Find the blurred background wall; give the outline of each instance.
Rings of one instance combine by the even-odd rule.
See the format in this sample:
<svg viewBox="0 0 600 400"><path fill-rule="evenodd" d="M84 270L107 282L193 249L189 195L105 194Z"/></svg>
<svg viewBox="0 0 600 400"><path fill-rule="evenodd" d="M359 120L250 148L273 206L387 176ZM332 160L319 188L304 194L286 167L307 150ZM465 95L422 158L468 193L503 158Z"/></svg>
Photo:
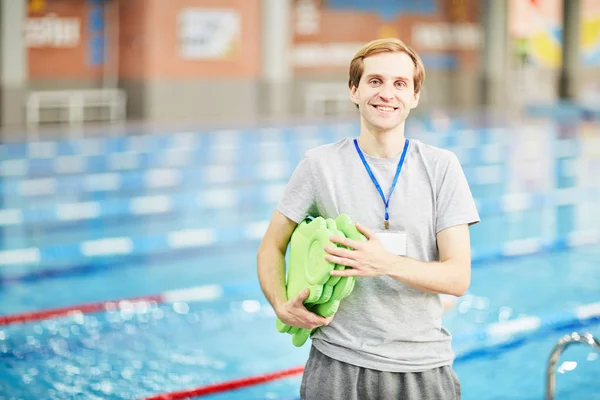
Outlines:
<svg viewBox="0 0 600 400"><path fill-rule="evenodd" d="M435 110L466 111L492 106L497 109L516 110L527 102L547 102L559 99L561 79L571 76L569 96L579 98L598 97L600 77L600 3L596 0L480 0L380 0L376 2L353 0L1 0L1 70L2 125L23 125L26 96L32 91L95 88L121 88L127 95L127 119L161 122L251 121L256 119L353 113L347 94L347 68L353 54L364 42L383 37L399 37L415 48L424 60L427 76L418 113ZM562 64L564 48L570 49L569 64ZM580 46L562 46L565 37Z"/></svg>

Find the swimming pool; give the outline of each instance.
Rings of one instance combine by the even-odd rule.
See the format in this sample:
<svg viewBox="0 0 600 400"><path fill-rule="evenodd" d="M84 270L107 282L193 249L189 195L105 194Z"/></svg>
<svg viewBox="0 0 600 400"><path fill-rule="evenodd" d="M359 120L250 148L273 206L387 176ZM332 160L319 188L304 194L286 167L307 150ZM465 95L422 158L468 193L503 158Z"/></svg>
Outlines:
<svg viewBox="0 0 600 400"><path fill-rule="evenodd" d="M298 349L291 345L290 337L274 330L274 314L259 291L254 262L257 242L290 169L305 148L355 131L347 124L275 131L230 132L220 137L214 133L178 135L175 142L209 154L210 145L226 150L208 161L212 169L196 181L191 177L206 170L194 152L185 166L168 164L178 157L165 157L170 138L137 140L132 144L121 138L93 144L108 153L100 155L89 147L58 144L40 150L12 152L11 164L3 164L4 202L0 300L3 316L161 293L167 295L138 302L112 303L102 311L0 326L0 394L7 398L138 398L301 366L308 355L308 345ZM585 321L573 317L578 307L600 303L597 232L598 163L597 137L585 129L565 134L560 128L544 122L553 134L546 138L540 128L522 130L520 139L511 141L508 129L456 127L435 137L426 130L414 130L416 137L455 149L466 169L482 215L482 223L472 228L474 265L471 289L445 316L445 324L455 336L456 372L463 382L463 399L542 398L546 360L554 343L565 333L581 329L600 336L599 307L592 306ZM600 362L594 352L577 345L562 355L557 383L557 398L597 398L600 386L593 378L600 372ZM216 399L292 399L298 396L300 377L296 376L209 397ZM81 157L80 170L63 173L32 165L44 159L38 155ZM130 151L129 178L124 179L113 154ZM23 181L46 178L44 192L25 192ZM264 159L259 151L240 151L245 146L279 149ZM160 174L148 175L148 168L168 168L172 172ZM76 187L61 192L65 179ZM163 187L156 182L182 183ZM530 146L532 140L548 153Z"/></svg>
<svg viewBox="0 0 600 400"><path fill-rule="evenodd" d="M173 287L183 287L196 276L205 281L212 275L210 282L227 282L227 296L214 301L167 304L153 304L116 311L3 327L0 353L4 370L1 383L3 390L27 398L39 398L55 391L92 393L101 398L140 398L158 392L174 391L229 379L260 374L301 365L307 354L308 345L298 349L291 345L290 338L275 331L273 314L263 299L247 268L234 268L209 272L214 263L195 264L193 259L169 264L168 271L163 265L149 266L142 275L133 265L130 270L116 269L94 276L61 277L51 292L47 280L28 285L30 293L50 293L52 297L28 298L21 301L38 302L43 309L84 300L117 298L125 292L130 294L153 293ZM541 398L546 360L553 345L567 329L541 329L534 335L504 339L498 346L483 340L460 341L473 329L497 320L512 320L527 315L546 316L597 300L600 277L595 261L600 253L595 246L547 255L533 255L517 260L475 266L470 294L463 298L446 316L446 324L455 335L456 371L462 380L464 399ZM598 389L596 378L600 368L600 363L589 349L573 347L564 354L559 364L577 362L577 368L559 375L557 387L560 398L590 398ZM300 382L297 377L220 396L214 398L294 398ZM556 275L575 277L569 280L557 280L549 291L535 290L536 297L527 295L539 282ZM518 285L497 285L493 278L514 274L521 270ZM225 259L223 265L248 266L242 259L252 257L252 251ZM585 331L600 335L600 322L585 327ZM12 293L4 293L3 304L7 304L6 297L19 298L19 288L13 288ZM137 276L137 285L116 285L117 282L129 282ZM238 270L237 286L229 277ZM68 291L68 287L76 287L87 294ZM190 275L196 266L199 271Z"/></svg>

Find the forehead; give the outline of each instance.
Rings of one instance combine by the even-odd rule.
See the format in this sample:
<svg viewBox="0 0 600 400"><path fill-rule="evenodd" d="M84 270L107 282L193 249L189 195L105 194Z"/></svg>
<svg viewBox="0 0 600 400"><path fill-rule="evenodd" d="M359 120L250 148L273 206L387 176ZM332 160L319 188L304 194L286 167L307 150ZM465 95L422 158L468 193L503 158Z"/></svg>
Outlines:
<svg viewBox="0 0 600 400"><path fill-rule="evenodd" d="M410 56L403 52L384 52L368 57L363 60L363 76L376 74L386 77L406 77L412 79L415 68L414 64Z"/></svg>

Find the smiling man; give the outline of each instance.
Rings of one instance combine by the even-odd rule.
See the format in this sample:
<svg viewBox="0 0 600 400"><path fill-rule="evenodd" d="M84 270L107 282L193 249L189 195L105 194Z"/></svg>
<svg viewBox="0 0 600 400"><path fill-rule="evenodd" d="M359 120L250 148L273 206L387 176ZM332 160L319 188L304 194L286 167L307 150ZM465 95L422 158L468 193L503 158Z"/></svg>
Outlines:
<svg viewBox="0 0 600 400"><path fill-rule="evenodd" d="M301 385L301 399L341 399L345 400L380 399L460 399L460 383L452 368L454 355L451 346L451 335L442 326L443 309L441 296L462 296L469 288L471 267L469 225L480 221L466 178L456 156L451 152L405 137L405 120L418 104L425 74L419 55L398 39L383 39L366 44L352 59L349 71L350 98L360 111L360 133L357 139L347 138L308 151L295 170L275 211L258 251L258 274L262 289L281 321L289 325L310 329L319 327L312 336L312 345ZM361 243L334 236L331 241L345 246L327 248L326 259L351 268L331 274L358 276L352 294L343 300L334 318L325 319L308 311L302 303L308 295L307 290L291 300L285 297L285 253L294 228L308 215L332 218L342 213L348 213L368 240Z"/></svg>

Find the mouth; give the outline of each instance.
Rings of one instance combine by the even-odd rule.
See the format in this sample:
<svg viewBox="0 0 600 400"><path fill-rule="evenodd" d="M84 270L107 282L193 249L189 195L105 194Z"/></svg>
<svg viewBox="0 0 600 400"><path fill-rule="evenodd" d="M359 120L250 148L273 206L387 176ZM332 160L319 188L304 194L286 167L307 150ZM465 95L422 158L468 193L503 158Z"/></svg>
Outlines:
<svg viewBox="0 0 600 400"><path fill-rule="evenodd" d="M384 113L392 113L398 109L398 107L383 105L371 105L371 106Z"/></svg>

